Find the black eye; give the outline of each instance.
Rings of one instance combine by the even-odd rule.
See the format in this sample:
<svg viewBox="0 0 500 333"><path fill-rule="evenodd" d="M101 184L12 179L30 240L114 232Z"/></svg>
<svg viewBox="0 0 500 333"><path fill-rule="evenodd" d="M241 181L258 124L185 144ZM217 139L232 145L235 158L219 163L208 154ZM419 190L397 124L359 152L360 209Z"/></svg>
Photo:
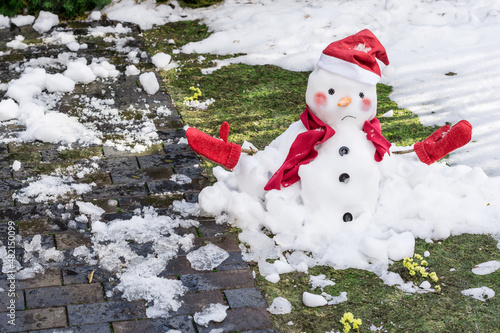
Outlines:
<svg viewBox="0 0 500 333"><path fill-rule="evenodd" d="M330 88L328 91L328 92L330 95L334 95L335 91L333 88Z"/></svg>
<svg viewBox="0 0 500 333"><path fill-rule="evenodd" d="M364 98L364 93L362 92L360 92L359 95L360 98Z"/></svg>

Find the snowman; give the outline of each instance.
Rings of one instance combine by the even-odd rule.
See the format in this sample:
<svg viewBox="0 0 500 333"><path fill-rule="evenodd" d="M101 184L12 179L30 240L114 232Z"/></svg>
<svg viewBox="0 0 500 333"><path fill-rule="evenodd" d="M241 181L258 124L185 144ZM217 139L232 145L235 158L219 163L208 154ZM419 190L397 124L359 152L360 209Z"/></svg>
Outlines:
<svg viewBox="0 0 500 333"><path fill-rule="evenodd" d="M227 141L229 126L226 122L221 126L220 139L213 138L193 128L187 130L188 143L194 151L230 169L236 168L237 174L232 185L240 191L264 198L268 205L274 196L296 196L292 199L308 208L309 215L319 213L329 216L329 223L342 223L354 221L373 212L377 204L380 178L379 163L389 151L391 145L381 134L380 122L375 118L377 106L376 85L382 76L377 60L389 66L389 61L384 47L372 32L366 29L356 34L330 44L322 53L315 70L310 74L306 94L306 108L299 121L293 124L264 151L259 158L260 163L253 163L250 156L245 156L243 165L238 165L242 150L241 146ZM468 122L462 121L452 127L444 126L424 141L415 144L414 150L421 161L430 164L443 157L451 151L466 144L471 139L471 127ZM294 187L293 194L277 194L272 192L285 191L290 187Z"/></svg>

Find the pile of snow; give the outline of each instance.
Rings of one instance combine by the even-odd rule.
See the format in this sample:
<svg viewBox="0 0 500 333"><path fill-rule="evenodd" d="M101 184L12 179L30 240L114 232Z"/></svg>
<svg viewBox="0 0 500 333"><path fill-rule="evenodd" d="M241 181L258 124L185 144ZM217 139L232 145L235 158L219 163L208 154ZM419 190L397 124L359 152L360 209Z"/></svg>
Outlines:
<svg viewBox="0 0 500 333"><path fill-rule="evenodd" d="M181 281L163 278L158 275L166 268L169 260L177 256L179 250L189 251L193 245L194 235L189 233L182 236L175 233L175 228L187 228L199 225L197 221L174 218L159 215L153 208L145 208L141 210L136 210L134 216L129 220L118 219L107 223L97 221L92 224L92 239L95 251L98 258L100 267L116 274L119 280L116 290L123 292L123 297L128 300L146 300L149 305L147 309L147 317L166 317L169 311L175 311L182 305L179 299L188 289L183 286ZM154 253L149 254L145 257L135 253L131 247L131 243L140 244L151 243L151 247Z"/></svg>
<svg viewBox="0 0 500 333"><path fill-rule="evenodd" d="M500 178L488 178L481 169L462 166L449 167L442 163L426 166L413 155L395 155L385 158L379 165L381 177L377 208L373 214L365 213L349 224L337 219L327 208L305 206L301 199L302 192L300 182L280 190L264 191L264 187L270 175L281 165L290 145L285 143L293 138L293 126L262 151L253 156L243 155L232 173L219 167L213 170L218 182L202 190L199 197L200 206L204 211L217 216L217 221L226 221L245 230L239 236L241 241L249 245L249 249L243 248L245 260L253 260L259 262L259 270L263 276L276 274L283 263L289 263L295 270L304 271L315 265L328 265L338 269L355 268L378 271L379 267L387 267L391 261L396 261L413 255L415 238L438 240L465 233L478 234L500 234L498 219L500 215ZM335 201L335 195L318 189L316 196L331 196ZM273 264L267 263L266 259L280 259ZM302 260L294 260L290 254L300 256ZM323 179L317 178L317 184L321 184ZM268 234L261 231L264 226ZM311 253L309 258L303 252Z"/></svg>
<svg viewBox="0 0 500 333"><path fill-rule="evenodd" d="M170 1L169 5L163 4L157 5L155 0L147 0L137 3L133 0L115 0L101 11L106 14L109 19L113 20L138 24L143 29L151 29L155 25L163 25L168 22L176 22L182 19L194 19L188 14L192 11L181 8L177 1Z"/></svg>

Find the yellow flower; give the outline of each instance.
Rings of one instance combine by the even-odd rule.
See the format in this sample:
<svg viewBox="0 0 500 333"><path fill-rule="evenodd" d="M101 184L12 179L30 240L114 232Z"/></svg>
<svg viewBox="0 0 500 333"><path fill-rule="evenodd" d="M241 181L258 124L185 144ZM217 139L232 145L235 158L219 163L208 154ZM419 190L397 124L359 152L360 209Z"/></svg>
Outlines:
<svg viewBox="0 0 500 333"><path fill-rule="evenodd" d="M430 277L434 283L435 282L436 282L440 279L436 276L438 275L434 272L430 273Z"/></svg>
<svg viewBox="0 0 500 333"><path fill-rule="evenodd" d="M421 255L419 254L415 254L414 257L416 260L422 260L423 259Z"/></svg>
<svg viewBox="0 0 500 333"><path fill-rule="evenodd" d="M344 333L348 333L349 332L351 327L349 323L344 323Z"/></svg>
<svg viewBox="0 0 500 333"><path fill-rule="evenodd" d="M435 289L437 292L441 292L441 286L437 285L436 284Z"/></svg>
<svg viewBox="0 0 500 333"><path fill-rule="evenodd" d="M428 266L428 262L426 260L422 260L420 264L422 266Z"/></svg>
<svg viewBox="0 0 500 333"><path fill-rule="evenodd" d="M355 319L353 323L353 329L359 329L359 326L362 325L362 320L360 319Z"/></svg>

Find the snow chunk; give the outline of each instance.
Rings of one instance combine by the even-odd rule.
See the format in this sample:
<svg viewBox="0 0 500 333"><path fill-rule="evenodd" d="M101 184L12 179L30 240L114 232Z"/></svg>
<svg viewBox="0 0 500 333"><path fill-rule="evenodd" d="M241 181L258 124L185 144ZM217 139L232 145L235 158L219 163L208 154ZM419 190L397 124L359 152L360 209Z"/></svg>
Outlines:
<svg viewBox="0 0 500 333"><path fill-rule="evenodd" d="M477 275L485 275L490 274L494 272L499 269L500 269L500 261L488 261L475 266L472 270L473 273Z"/></svg>
<svg viewBox="0 0 500 333"><path fill-rule="evenodd" d="M77 83L82 83L87 84L95 80L97 76L93 72L91 68L86 65L86 59L81 60L69 62L67 65L67 70L63 74Z"/></svg>
<svg viewBox="0 0 500 333"><path fill-rule="evenodd" d="M10 21L9 17L7 17L3 15L0 14L0 29L2 29L6 28L10 26Z"/></svg>
<svg viewBox="0 0 500 333"><path fill-rule="evenodd" d="M485 287L480 287L478 288L474 288L468 289L461 291L462 294L466 296L470 296L473 298L483 302L490 298L492 298L495 296L495 292L491 288Z"/></svg>
<svg viewBox="0 0 500 333"><path fill-rule="evenodd" d="M327 301L323 296L314 294L308 292L304 292L302 297L302 301L305 306L310 307L318 307L323 306L327 304Z"/></svg>
<svg viewBox="0 0 500 333"><path fill-rule="evenodd" d="M105 210L89 202L76 201L77 206L78 205L80 213L88 215L92 216L91 217L92 221L98 221L100 217L105 211Z"/></svg>
<svg viewBox="0 0 500 333"><path fill-rule="evenodd" d="M25 37L21 35L17 35L13 41L7 43L6 46L15 49L24 49L28 47L28 45L24 43L23 42L25 38Z"/></svg>
<svg viewBox="0 0 500 333"><path fill-rule="evenodd" d="M95 11L91 12L91 13L88 18L93 21L97 21L101 19L102 15L103 14L99 11Z"/></svg>
<svg viewBox="0 0 500 333"><path fill-rule="evenodd" d="M210 321L217 322L222 322L226 318L227 314L226 312L229 307L222 304L216 303L212 303L206 308L201 312L194 313L194 321L198 324L207 327Z"/></svg>
<svg viewBox="0 0 500 333"><path fill-rule="evenodd" d="M14 100L10 99L7 99L0 101L0 121L4 121L16 118L18 114L18 106L17 104Z"/></svg>
<svg viewBox="0 0 500 333"><path fill-rule="evenodd" d="M125 75L126 74L127 76L134 75L138 75L140 74L140 70L135 66L134 65L130 65L126 67Z"/></svg>
<svg viewBox="0 0 500 333"><path fill-rule="evenodd" d="M22 165L20 161L16 160L15 160L12 165L12 170L17 172L18 171L20 170Z"/></svg>
<svg viewBox="0 0 500 333"><path fill-rule="evenodd" d="M46 77L46 87L47 91L52 92L71 92L74 90L75 86L75 82L71 79L70 78L59 73L55 73L57 74L48 74Z"/></svg>
<svg viewBox="0 0 500 333"><path fill-rule="evenodd" d="M267 308L267 312L268 311L272 314L278 315L279 314L286 314L291 313L292 309L292 306L290 302L286 299L282 297L278 297L273 300L273 301L270 307Z"/></svg>
<svg viewBox="0 0 500 333"><path fill-rule="evenodd" d="M33 24L35 17L31 15L19 15L11 19L11 23L19 27Z"/></svg>
<svg viewBox="0 0 500 333"><path fill-rule="evenodd" d="M58 16L49 12L45 11L40 11L39 15L34 24L33 25L33 30L34 28L37 32L42 33L49 31L52 27L59 24L59 20Z"/></svg>
<svg viewBox="0 0 500 333"><path fill-rule="evenodd" d="M228 252L222 249L217 246L212 244L207 245L202 247L197 250L190 252L187 256L187 258L190 262L192 267L196 270L212 270L217 267L229 257Z"/></svg>
<svg viewBox="0 0 500 333"><path fill-rule="evenodd" d="M144 73L139 76L139 80L142 86L147 93L151 95L155 94L159 89L160 88L156 76L153 72L147 72L149 73Z"/></svg>
<svg viewBox="0 0 500 333"><path fill-rule="evenodd" d="M162 52L155 54L151 59L154 65L159 68L162 69L166 70L169 69L169 65L172 57L169 55Z"/></svg>
<svg viewBox="0 0 500 333"><path fill-rule="evenodd" d="M278 273L272 273L267 275L266 274L265 279L268 281L272 283L276 283L280 281L280 277Z"/></svg>

